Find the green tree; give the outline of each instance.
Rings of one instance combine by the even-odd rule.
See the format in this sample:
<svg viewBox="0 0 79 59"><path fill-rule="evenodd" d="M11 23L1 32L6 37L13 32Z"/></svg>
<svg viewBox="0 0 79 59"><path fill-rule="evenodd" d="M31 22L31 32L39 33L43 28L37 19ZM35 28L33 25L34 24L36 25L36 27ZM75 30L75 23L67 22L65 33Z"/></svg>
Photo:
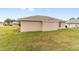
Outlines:
<svg viewBox="0 0 79 59"><path fill-rule="evenodd" d="M79 19L79 17L76 18Z"/></svg>
<svg viewBox="0 0 79 59"><path fill-rule="evenodd" d="M8 18L6 19L5 19L4 23L5 21L5 25L7 25L11 26L13 22L17 21L9 18Z"/></svg>
<svg viewBox="0 0 79 59"><path fill-rule="evenodd" d="M69 20L76 19L74 18L70 18Z"/></svg>

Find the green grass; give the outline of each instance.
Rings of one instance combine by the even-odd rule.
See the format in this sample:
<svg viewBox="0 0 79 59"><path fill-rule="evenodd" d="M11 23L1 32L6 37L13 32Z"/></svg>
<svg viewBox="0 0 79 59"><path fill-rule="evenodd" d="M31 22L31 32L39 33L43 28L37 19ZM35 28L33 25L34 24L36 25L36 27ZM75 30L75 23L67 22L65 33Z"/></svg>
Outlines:
<svg viewBox="0 0 79 59"><path fill-rule="evenodd" d="M79 29L63 29L55 31L43 32L26 32L22 33L24 32L19 32L19 28L17 27L8 26L4 27L0 27L0 51L63 51L61 50L66 51L70 51L75 50L75 51L79 50Z"/></svg>

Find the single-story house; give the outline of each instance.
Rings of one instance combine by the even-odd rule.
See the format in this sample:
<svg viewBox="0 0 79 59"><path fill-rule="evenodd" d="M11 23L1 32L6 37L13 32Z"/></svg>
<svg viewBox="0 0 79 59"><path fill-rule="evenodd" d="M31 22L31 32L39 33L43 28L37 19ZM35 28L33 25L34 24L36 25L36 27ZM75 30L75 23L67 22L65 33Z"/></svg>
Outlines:
<svg viewBox="0 0 79 59"><path fill-rule="evenodd" d="M0 22L0 27L4 26L4 23L2 22Z"/></svg>
<svg viewBox="0 0 79 59"><path fill-rule="evenodd" d="M34 16L27 17L21 18L19 18L21 26L20 27L20 31L23 32L36 31L48 31L57 30L61 28L65 28L65 21L55 18L54 18L47 16L36 15Z"/></svg>
<svg viewBox="0 0 79 59"><path fill-rule="evenodd" d="M79 28L79 19L71 19L66 22L66 26L69 28Z"/></svg>

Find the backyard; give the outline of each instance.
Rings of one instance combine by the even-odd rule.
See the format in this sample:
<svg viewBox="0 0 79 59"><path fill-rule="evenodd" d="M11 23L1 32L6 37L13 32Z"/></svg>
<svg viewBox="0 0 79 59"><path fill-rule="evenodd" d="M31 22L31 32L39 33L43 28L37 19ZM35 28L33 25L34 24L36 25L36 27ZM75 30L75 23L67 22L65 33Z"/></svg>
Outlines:
<svg viewBox="0 0 79 59"><path fill-rule="evenodd" d="M79 29L75 28L77 29L61 29L56 31L42 32L19 32L19 27L11 26L3 26L5 27L0 27L0 51L63 51L61 50L66 51L79 50Z"/></svg>

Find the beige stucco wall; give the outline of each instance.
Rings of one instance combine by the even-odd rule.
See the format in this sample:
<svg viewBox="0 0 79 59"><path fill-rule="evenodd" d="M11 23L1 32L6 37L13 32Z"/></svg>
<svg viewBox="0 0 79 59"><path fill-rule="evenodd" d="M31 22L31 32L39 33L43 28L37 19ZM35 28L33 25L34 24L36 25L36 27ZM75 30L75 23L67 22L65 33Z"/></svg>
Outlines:
<svg viewBox="0 0 79 59"><path fill-rule="evenodd" d="M43 22L43 26L42 30L44 31L48 31L57 30L59 28L59 24L56 22Z"/></svg>
<svg viewBox="0 0 79 59"><path fill-rule="evenodd" d="M23 32L38 31L48 31L57 30L61 28L65 28L65 23L61 23L61 27L59 27L59 22L46 22L48 21L40 22L28 21L21 21L21 27L20 31Z"/></svg>
<svg viewBox="0 0 79 59"><path fill-rule="evenodd" d="M33 22L25 21L21 21L21 27L20 31L23 32L36 31L41 31L42 29L41 22Z"/></svg>
<svg viewBox="0 0 79 59"><path fill-rule="evenodd" d="M63 21L61 24L61 28L60 26L61 30L63 28L65 28L65 23Z"/></svg>

